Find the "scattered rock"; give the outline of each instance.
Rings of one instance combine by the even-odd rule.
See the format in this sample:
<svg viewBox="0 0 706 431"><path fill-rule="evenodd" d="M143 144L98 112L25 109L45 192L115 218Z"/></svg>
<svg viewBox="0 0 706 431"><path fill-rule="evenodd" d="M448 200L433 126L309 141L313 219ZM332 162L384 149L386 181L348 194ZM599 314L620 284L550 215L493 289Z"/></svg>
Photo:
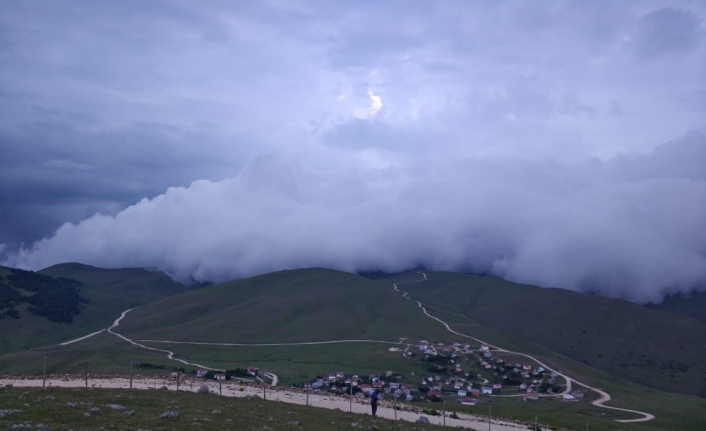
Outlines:
<svg viewBox="0 0 706 431"><path fill-rule="evenodd" d="M197 422L192 422L191 425L194 426L200 426L203 425Z"/></svg>
<svg viewBox="0 0 706 431"><path fill-rule="evenodd" d="M135 411L133 410L128 410L130 411L125 411L123 414L123 416L133 416L135 415Z"/></svg>
<svg viewBox="0 0 706 431"><path fill-rule="evenodd" d="M164 390L168 390L168 387L167 386L163 386L159 389Z"/></svg>
<svg viewBox="0 0 706 431"><path fill-rule="evenodd" d="M6 410L0 410L0 418L5 418L3 417L8 416L11 414L22 413L22 410L16 409L10 409Z"/></svg>
<svg viewBox="0 0 706 431"><path fill-rule="evenodd" d="M6 384L5 387L8 388L12 388L13 386L13 384Z"/></svg>
<svg viewBox="0 0 706 431"><path fill-rule="evenodd" d="M164 412L160 417L161 419L170 418L179 418L180 415L179 412L171 411L166 411L168 412Z"/></svg>
<svg viewBox="0 0 706 431"><path fill-rule="evenodd" d="M51 431L51 429L50 428L43 425L37 427L38 431Z"/></svg>
<svg viewBox="0 0 706 431"><path fill-rule="evenodd" d="M31 429L32 427L32 425L28 423L24 423L26 424L16 424L12 425L12 429L14 430L17 429L21 429L26 428Z"/></svg>
<svg viewBox="0 0 706 431"><path fill-rule="evenodd" d="M115 404L109 404L105 406L108 407L114 410L126 410L126 407L121 405Z"/></svg>
<svg viewBox="0 0 706 431"><path fill-rule="evenodd" d="M90 412L95 413L96 413L100 412L99 408L95 407L94 407L90 409Z"/></svg>
<svg viewBox="0 0 706 431"><path fill-rule="evenodd" d="M228 418L230 419L226 419L225 422L232 422L232 419Z"/></svg>
<svg viewBox="0 0 706 431"><path fill-rule="evenodd" d="M263 428L261 429L266 430L270 430L273 429L267 426L263 426Z"/></svg>
<svg viewBox="0 0 706 431"><path fill-rule="evenodd" d="M222 412L219 410L214 410L213 409L212 414L219 414Z"/></svg>
<svg viewBox="0 0 706 431"><path fill-rule="evenodd" d="M356 422L352 422L351 425L353 427L357 427L360 425Z"/></svg>
<svg viewBox="0 0 706 431"><path fill-rule="evenodd" d="M294 414L296 413L292 411L288 411L287 414L289 415Z"/></svg>
<svg viewBox="0 0 706 431"><path fill-rule="evenodd" d="M51 396L46 396L45 398L48 400L55 400L55 397Z"/></svg>
<svg viewBox="0 0 706 431"><path fill-rule="evenodd" d="M202 385L198 388L197 393L207 394L209 393L209 389L208 386L204 385Z"/></svg>
<svg viewBox="0 0 706 431"><path fill-rule="evenodd" d="M68 403L67 401L66 406L71 407L76 407L77 405L77 403L69 402Z"/></svg>
<svg viewBox="0 0 706 431"><path fill-rule="evenodd" d="M91 416L90 413L86 412L85 414L84 412L84 417L90 417Z"/></svg>
<svg viewBox="0 0 706 431"><path fill-rule="evenodd" d="M420 416L416 421L416 422L423 423L430 423L430 422L428 418L424 416Z"/></svg>
<svg viewBox="0 0 706 431"><path fill-rule="evenodd" d="M210 419L208 418L203 418L202 421L205 422L210 422Z"/></svg>
<svg viewBox="0 0 706 431"><path fill-rule="evenodd" d="M288 422L289 425L298 426L300 422L298 421L292 421Z"/></svg>
<svg viewBox="0 0 706 431"><path fill-rule="evenodd" d="M376 430L374 431L379 431L379 427L376 425L373 425L369 426L369 429Z"/></svg>

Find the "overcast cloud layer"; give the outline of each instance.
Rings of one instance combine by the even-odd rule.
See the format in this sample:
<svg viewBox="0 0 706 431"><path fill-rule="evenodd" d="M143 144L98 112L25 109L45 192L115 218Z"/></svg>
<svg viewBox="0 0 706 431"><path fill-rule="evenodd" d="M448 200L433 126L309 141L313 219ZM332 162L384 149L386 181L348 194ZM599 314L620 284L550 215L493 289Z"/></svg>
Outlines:
<svg viewBox="0 0 706 431"><path fill-rule="evenodd" d="M355 271L374 270L394 271L415 267L489 273L522 282L594 292L643 302L660 300L664 294L706 289L706 8L699 2L354 2L259 2L252 4L169 2L27 2L0 2L0 245L4 264L36 270L66 260L111 267L142 266L164 270L176 278L218 281L280 269L319 266Z"/></svg>

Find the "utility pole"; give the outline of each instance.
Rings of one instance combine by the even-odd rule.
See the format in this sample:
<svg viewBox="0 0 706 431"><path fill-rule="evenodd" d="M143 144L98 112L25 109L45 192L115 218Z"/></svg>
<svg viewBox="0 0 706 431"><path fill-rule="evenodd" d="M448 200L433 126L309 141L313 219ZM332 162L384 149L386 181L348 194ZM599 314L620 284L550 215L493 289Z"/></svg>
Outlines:
<svg viewBox="0 0 706 431"><path fill-rule="evenodd" d="M131 362L130 369L130 389L134 388L133 387L133 362Z"/></svg>
<svg viewBox="0 0 706 431"><path fill-rule="evenodd" d="M491 431L491 407L489 404L489 411L488 415L489 425L489 431Z"/></svg>
<svg viewBox="0 0 706 431"><path fill-rule="evenodd" d="M535 416L534 431L537 431L537 420L538 420L537 416Z"/></svg>
<svg viewBox="0 0 706 431"><path fill-rule="evenodd" d="M443 409L442 413L443 421L443 426L446 426L446 401L444 401L443 404Z"/></svg>
<svg viewBox="0 0 706 431"><path fill-rule="evenodd" d="M219 379L219 395L222 396L222 382L220 378Z"/></svg>
<svg viewBox="0 0 706 431"><path fill-rule="evenodd" d="M85 365L85 387L88 388L88 362L86 362Z"/></svg>
<svg viewBox="0 0 706 431"><path fill-rule="evenodd" d="M46 382L46 355L44 358L43 375L43 388L45 388Z"/></svg>
<svg viewBox="0 0 706 431"><path fill-rule="evenodd" d="M180 379L180 371L177 371L177 382L176 391L180 390L179 389Z"/></svg>

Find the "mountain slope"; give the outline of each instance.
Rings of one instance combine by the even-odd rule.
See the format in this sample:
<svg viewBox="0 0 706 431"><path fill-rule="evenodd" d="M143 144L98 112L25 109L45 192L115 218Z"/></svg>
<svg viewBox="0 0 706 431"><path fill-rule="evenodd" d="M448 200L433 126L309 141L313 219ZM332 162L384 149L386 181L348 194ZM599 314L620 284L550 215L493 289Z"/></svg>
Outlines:
<svg viewBox="0 0 706 431"><path fill-rule="evenodd" d="M648 304L647 307L654 310L678 314L690 317L706 323L706 292L695 292L687 297L679 296L673 296L665 298L661 304Z"/></svg>
<svg viewBox="0 0 706 431"><path fill-rule="evenodd" d="M322 269L304 269L277 272L247 279L211 286L160 300L139 308L129 313L119 331L132 338L210 342L272 343L320 341L346 339L372 339L397 341L399 337L448 336L440 325L425 319L414 303L405 300L391 288L351 273Z"/></svg>
<svg viewBox="0 0 706 431"><path fill-rule="evenodd" d="M467 317L482 324L529 340L581 362L627 380L670 391L706 396L706 324L688 317L660 312L623 300L583 294L561 289L550 289L514 283L494 277L473 276L455 273L428 272L429 281L404 285L411 297L431 305L441 312L445 310L463 313Z"/></svg>
<svg viewBox="0 0 706 431"><path fill-rule="evenodd" d="M162 297L190 290L185 286L174 282L164 275L140 269L104 269L78 264L64 264L51 267L36 273L0 267L0 280L3 290L13 295L33 296L37 294L26 290L22 284L33 285L44 283L46 288L56 301L69 293L68 287L55 283L47 283L47 277L57 280L68 279L67 283L76 285L81 298L76 314L71 314L69 319L49 318L42 315L33 314L29 309L35 305L22 301L11 307L17 311L17 318L7 316L0 320L0 354L66 341L107 327L126 309L149 302ZM22 282L13 279L13 275L22 274Z"/></svg>

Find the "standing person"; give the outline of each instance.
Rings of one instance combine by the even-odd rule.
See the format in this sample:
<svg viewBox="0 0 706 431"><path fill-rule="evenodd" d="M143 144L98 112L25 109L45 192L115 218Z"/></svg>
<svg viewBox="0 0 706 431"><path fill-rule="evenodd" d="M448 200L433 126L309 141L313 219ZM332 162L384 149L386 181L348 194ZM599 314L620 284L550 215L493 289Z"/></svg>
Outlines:
<svg viewBox="0 0 706 431"><path fill-rule="evenodd" d="M372 411L372 416L376 418L377 407L379 396L379 389L375 389L371 396L371 400L370 400Z"/></svg>

